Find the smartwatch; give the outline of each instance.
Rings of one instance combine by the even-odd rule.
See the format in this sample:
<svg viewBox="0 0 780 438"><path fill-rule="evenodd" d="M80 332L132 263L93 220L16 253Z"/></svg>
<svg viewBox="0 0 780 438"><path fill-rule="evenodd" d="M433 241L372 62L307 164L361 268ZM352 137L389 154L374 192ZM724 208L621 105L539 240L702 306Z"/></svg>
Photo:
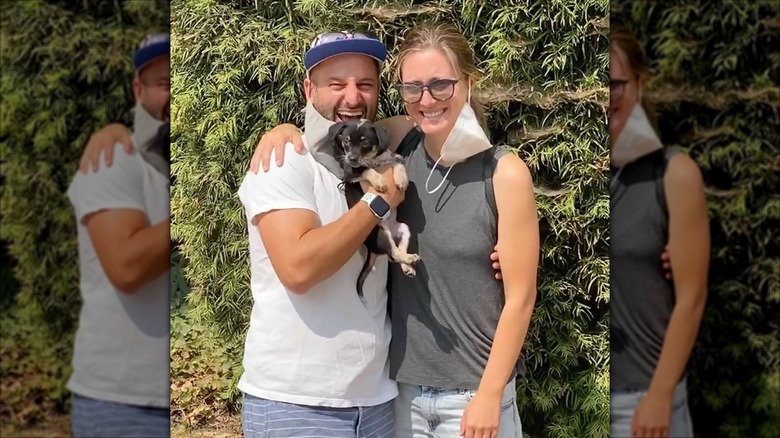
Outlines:
<svg viewBox="0 0 780 438"><path fill-rule="evenodd" d="M361 199L361 201L366 202L374 215L378 218L382 220L386 220L390 213L390 207L388 203L380 196L370 193L365 193Z"/></svg>

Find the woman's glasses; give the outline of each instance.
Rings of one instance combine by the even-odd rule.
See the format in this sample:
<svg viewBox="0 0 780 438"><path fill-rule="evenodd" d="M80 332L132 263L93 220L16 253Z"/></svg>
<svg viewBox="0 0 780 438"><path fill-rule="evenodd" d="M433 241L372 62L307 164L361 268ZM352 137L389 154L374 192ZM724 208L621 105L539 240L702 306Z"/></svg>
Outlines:
<svg viewBox="0 0 780 438"><path fill-rule="evenodd" d="M422 98L424 91L427 89L432 97L438 101L445 101L450 99L454 93L455 85L459 81L452 79L438 79L425 84L411 82L409 83L399 83L392 86L399 91L404 102L408 104L414 104L419 102Z"/></svg>

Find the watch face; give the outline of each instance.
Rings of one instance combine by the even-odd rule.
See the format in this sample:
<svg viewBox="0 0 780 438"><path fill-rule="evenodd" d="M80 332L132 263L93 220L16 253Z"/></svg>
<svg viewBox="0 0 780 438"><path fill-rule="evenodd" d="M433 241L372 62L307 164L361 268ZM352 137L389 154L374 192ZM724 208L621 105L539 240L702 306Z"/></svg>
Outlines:
<svg viewBox="0 0 780 438"><path fill-rule="evenodd" d="M386 201L382 197L377 196L370 204L372 209L378 216L383 217L387 214L390 208Z"/></svg>

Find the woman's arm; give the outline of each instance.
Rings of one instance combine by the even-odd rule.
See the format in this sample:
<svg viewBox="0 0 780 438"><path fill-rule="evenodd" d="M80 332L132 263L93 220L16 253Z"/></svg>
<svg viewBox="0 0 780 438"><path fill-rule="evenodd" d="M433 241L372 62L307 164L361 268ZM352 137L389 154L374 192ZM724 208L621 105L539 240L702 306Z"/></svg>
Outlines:
<svg viewBox="0 0 780 438"><path fill-rule="evenodd" d="M634 420L637 433L655 433L652 429L668 424L668 420L660 422L661 426L656 425L651 417L653 411L671 415L671 404L675 388L684 371L694 345L704 310L707 293L707 280L710 250L710 238L706 200L702 176L696 163L687 155L679 154L670 159L664 179L664 183L669 215L669 256L674 274L675 305L671 315L658 364L654 372L646 397L637 409Z"/></svg>
<svg viewBox="0 0 780 438"><path fill-rule="evenodd" d="M536 208L532 180L529 169L521 159L513 155L506 155L499 160L494 178L495 193L498 210L498 253L500 257L505 295L505 304L500 317L489 358L476 394L465 411L461 431L471 430L489 432L493 424L497 425L500 414L500 400L505 387L515 369L528 329L537 293L537 273L540 250L540 241Z"/></svg>
<svg viewBox="0 0 780 438"><path fill-rule="evenodd" d="M693 347L703 314L707 293L707 280L710 250L710 234L703 180L699 168L688 155L678 154L671 159L664 179L665 191L669 213L669 251L672 269L675 273L674 284L676 302L670 321L658 365L655 371L649 390L672 394L682 374Z"/></svg>

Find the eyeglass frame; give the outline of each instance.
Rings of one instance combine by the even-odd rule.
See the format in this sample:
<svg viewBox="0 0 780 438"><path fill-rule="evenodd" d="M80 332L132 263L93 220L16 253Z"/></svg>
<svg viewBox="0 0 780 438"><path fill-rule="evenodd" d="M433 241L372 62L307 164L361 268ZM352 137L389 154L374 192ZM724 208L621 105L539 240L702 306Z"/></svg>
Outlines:
<svg viewBox="0 0 780 438"><path fill-rule="evenodd" d="M441 102L448 101L454 96L456 84L460 82L460 79L452 79L442 78L440 79L436 79L425 84L419 84L411 82L400 82L391 86L398 91L403 101L408 104L415 104L421 101L426 89L427 89L430 96L435 100ZM437 82L443 82L448 83L451 88L450 94L447 98L441 99L437 98L431 90L431 85ZM420 87L419 97L413 101L408 101L404 98L404 94L401 90L402 87L410 85L411 85Z"/></svg>

